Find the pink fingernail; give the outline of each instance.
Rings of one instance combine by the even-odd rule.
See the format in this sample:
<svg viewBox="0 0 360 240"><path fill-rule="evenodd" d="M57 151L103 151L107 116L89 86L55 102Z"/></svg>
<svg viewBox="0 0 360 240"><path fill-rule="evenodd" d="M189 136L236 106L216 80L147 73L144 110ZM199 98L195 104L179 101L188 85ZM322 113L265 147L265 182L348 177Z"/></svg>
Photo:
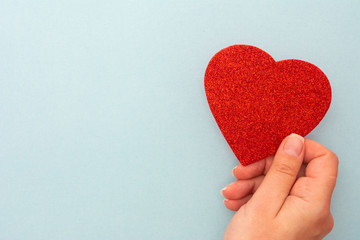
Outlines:
<svg viewBox="0 0 360 240"><path fill-rule="evenodd" d="M301 153L303 146L304 142L304 138L302 136L293 133L289 135L284 145L283 150L286 154L293 156L299 156Z"/></svg>

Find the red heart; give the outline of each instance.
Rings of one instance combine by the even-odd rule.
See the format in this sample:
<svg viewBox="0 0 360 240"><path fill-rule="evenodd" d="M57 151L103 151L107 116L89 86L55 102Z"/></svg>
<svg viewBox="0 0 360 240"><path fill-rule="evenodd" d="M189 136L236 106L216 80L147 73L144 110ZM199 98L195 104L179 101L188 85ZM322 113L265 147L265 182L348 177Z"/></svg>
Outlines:
<svg viewBox="0 0 360 240"><path fill-rule="evenodd" d="M292 133L296 133L305 136L317 126L328 110L331 100L331 87L326 75L314 65L304 61L291 59L276 62L270 55L258 48L247 45L235 45L226 48L217 53L210 61L207 67L205 75L205 90L210 108L221 131L234 153L242 165L248 165L275 153L283 138Z"/></svg>

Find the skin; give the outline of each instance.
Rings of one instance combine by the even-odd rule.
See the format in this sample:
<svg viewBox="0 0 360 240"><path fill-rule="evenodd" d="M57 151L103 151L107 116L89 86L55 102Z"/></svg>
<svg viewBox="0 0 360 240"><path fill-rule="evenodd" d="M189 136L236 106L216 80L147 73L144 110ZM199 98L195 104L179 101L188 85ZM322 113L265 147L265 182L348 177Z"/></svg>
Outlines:
<svg viewBox="0 0 360 240"><path fill-rule="evenodd" d="M291 240L320 240L332 230L334 223L330 210L331 197L336 183L338 168L338 157L331 151L320 144L309 139L305 139L296 134L292 134L285 138L274 156L269 157L245 167L240 164L233 169L233 175L238 179L226 187L221 191L225 198L224 203L228 209L236 211L225 232L224 240L255 240L259 239L274 240L284 239Z"/></svg>

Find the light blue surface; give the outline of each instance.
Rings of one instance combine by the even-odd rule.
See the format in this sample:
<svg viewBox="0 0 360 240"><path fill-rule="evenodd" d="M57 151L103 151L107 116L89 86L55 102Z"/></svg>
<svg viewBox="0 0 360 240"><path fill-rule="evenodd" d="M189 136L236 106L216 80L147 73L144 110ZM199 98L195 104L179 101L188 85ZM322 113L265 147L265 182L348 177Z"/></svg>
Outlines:
<svg viewBox="0 0 360 240"><path fill-rule="evenodd" d="M277 60L295 58L308 61L318 66L327 74L333 89L333 101L327 116L309 136L335 151L340 159L340 172L332 208L336 226L327 239L359 239L360 207L359 175L360 69L360 1L340 1L205 1L80 1L0 0L0 240L43 240L158 239L220 239L233 213L223 207L220 189L232 181L231 169L238 163L222 136L209 110L203 88L203 77L208 61L219 50L233 44L250 44L265 50Z"/></svg>

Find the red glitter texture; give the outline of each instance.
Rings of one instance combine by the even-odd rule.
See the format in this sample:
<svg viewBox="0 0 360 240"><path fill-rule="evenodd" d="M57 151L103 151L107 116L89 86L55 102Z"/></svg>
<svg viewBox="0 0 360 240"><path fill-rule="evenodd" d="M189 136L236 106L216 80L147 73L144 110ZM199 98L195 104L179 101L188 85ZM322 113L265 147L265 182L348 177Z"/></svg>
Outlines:
<svg viewBox="0 0 360 240"><path fill-rule="evenodd" d="M210 108L221 131L234 153L242 165L248 165L275 153L283 138L292 133L296 133L305 136L317 126L328 110L331 100L331 87L326 75L316 66L305 61L290 59L276 62L270 55L258 48L247 45L235 45L226 48L217 53L210 61L207 67L205 75L205 90Z"/></svg>

